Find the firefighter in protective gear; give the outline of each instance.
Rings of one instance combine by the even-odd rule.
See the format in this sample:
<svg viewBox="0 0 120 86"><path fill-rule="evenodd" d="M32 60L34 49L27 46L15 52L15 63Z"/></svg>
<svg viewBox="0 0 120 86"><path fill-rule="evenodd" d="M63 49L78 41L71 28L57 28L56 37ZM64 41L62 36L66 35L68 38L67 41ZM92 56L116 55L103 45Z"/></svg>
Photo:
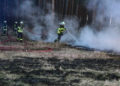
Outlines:
<svg viewBox="0 0 120 86"><path fill-rule="evenodd" d="M6 20L2 23L4 23L2 29L2 33L3 35L7 35L8 33L7 34L8 30L7 21Z"/></svg>
<svg viewBox="0 0 120 86"><path fill-rule="evenodd" d="M17 29L18 41L23 41L23 22L21 20L20 25L20 27L19 25Z"/></svg>
<svg viewBox="0 0 120 86"><path fill-rule="evenodd" d="M60 41L62 36L63 36L66 31L66 30L65 26L64 28L65 22L61 22L60 25L60 26L57 30L58 37L55 41L55 42L59 42Z"/></svg>
<svg viewBox="0 0 120 86"><path fill-rule="evenodd" d="M18 22L16 20L14 23L14 31L16 35L17 35L17 34Z"/></svg>

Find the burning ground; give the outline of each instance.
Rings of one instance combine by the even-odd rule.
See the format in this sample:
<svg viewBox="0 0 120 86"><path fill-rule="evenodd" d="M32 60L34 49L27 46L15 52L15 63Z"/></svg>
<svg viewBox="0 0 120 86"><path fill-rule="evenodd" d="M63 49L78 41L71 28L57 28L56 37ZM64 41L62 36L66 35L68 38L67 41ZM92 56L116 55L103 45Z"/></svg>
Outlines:
<svg viewBox="0 0 120 86"><path fill-rule="evenodd" d="M113 53L106 53L101 51L95 51L95 50L83 47L77 48L65 44L53 43L33 42L26 41L28 42L27 46L24 46L24 42L22 43L18 43L16 42L15 44L21 46L18 50L23 49L27 51L14 51L12 48L11 50L6 48L2 49L1 48L0 59L0 86L119 86L120 80L120 62L119 58L120 56ZM5 45L14 46L9 44L14 44L14 41L13 43L6 42L8 43L2 45ZM50 51L45 51L45 50L49 50Z"/></svg>

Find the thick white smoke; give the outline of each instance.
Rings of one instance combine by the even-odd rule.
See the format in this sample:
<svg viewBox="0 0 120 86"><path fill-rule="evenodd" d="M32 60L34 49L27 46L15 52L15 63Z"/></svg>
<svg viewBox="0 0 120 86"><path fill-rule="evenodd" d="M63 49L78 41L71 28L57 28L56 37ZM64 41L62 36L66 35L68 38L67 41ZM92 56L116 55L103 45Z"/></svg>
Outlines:
<svg viewBox="0 0 120 86"><path fill-rule="evenodd" d="M94 17L93 24L89 26L87 24L84 28L80 28L82 29L80 33L78 30L79 24L77 18L65 18L64 20L66 23L67 32L63 37L61 41L64 42L69 43L74 45L85 46L92 48L103 50L112 50L118 52L120 52L120 30L120 10L119 12L120 5L120 1L118 0L90 0L88 5L87 6L88 9L91 10L95 10L95 15L93 15ZM55 15L54 16L52 12L49 8L50 5L48 5L48 13L44 13L41 9L35 6L30 0L26 0L21 6L21 10L22 16L23 16L29 20L33 27L31 32L30 32L27 30L24 31L28 33L26 33L29 38L33 40L42 40L41 37L44 32L47 37L47 39L43 41L52 42L57 38L56 30L59 26L59 22L60 22ZM26 28L29 28L29 26L27 27L26 25Z"/></svg>
<svg viewBox="0 0 120 86"><path fill-rule="evenodd" d="M120 10L119 12L120 6L120 0L95 0L95 2L92 1L94 0L90 0L90 2L88 6L88 8L96 10L96 17L94 21L95 22L97 23L93 23L100 26L98 28L94 27L97 29L99 28L101 29L98 33L96 30L95 32L93 28L89 26L85 26L82 31L80 35L79 42L77 42L78 45L82 45L102 50L112 50L118 52L120 52Z"/></svg>
<svg viewBox="0 0 120 86"><path fill-rule="evenodd" d="M25 27L24 31L27 36L28 36L30 40L38 40L36 41L42 40L42 36L43 34L49 38L45 38L48 39L44 41L53 41L53 38L54 40L56 36L55 32L55 28L57 28L55 21L57 21L57 19L55 19L51 11L50 9L49 11L49 4L48 7L48 13L42 12L44 11L39 8L40 7L35 6L32 0L25 0L21 5L19 9L20 9L21 14L21 18L22 16L25 20L26 19ZM53 34L55 35L52 35Z"/></svg>
<svg viewBox="0 0 120 86"><path fill-rule="evenodd" d="M25 35L26 33L29 38L29 39L34 40L39 40L37 41L41 40L43 41L41 38L43 37L41 37L43 34L47 36L46 40L44 40L44 41L49 42L54 42L54 41L57 37L57 28L59 27L59 23L62 21L59 21L54 12L54 15L51 9L50 10L51 6L49 3L47 6L48 10L47 8L48 12L46 13L38 7L34 5L33 1L31 0L25 0L21 6L20 8L21 16L26 19L27 17L27 20L28 18L27 23L29 19L30 24L34 27L30 28L29 26L31 25L25 24L25 31L24 31L25 33ZM74 34L76 34L77 31L75 30L77 29L79 25L77 21L77 18L67 18L64 20L66 23L66 27L68 32L66 34L61 41L64 42L69 42L73 40L77 40ZM32 31L29 31L29 29L32 29ZM74 28L74 32L73 30Z"/></svg>

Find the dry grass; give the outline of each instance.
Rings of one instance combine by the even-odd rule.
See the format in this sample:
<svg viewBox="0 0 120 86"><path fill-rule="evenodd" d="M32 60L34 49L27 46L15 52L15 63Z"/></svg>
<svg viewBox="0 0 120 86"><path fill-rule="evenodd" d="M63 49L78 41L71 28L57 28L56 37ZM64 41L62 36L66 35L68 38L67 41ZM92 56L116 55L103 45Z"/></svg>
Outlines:
<svg viewBox="0 0 120 86"><path fill-rule="evenodd" d="M50 48L53 50L49 52L27 52L27 50L23 52L24 51L1 51L0 54L0 63L1 67L0 78L4 80L0 80L0 86L2 86L1 83L6 83L6 85L4 86L31 86L31 82L35 82L33 86L120 86L120 71L119 66L120 68L120 63L118 59L120 56L108 53L97 51L88 51L81 48L80 49L74 48L71 47L65 44L54 43L34 42L28 42L26 43L26 47L24 43L18 43L14 46L19 46L24 49L33 49L40 50ZM54 83L56 85L48 85ZM11 46L13 46L14 45L7 43Z"/></svg>
<svg viewBox="0 0 120 86"><path fill-rule="evenodd" d="M84 58L89 58L94 59L92 58L101 59L106 59L113 58L112 56L106 55L108 54L103 52L97 51L87 51L80 49L72 48L69 46L65 44L53 43L36 42L35 42L25 42L26 44L23 43L14 45L14 47L16 46L20 49L25 49L26 51L25 52L21 51L15 51L17 52L10 50L12 51L1 51L0 56L0 58L5 58L9 57L10 58L15 56L19 56L34 57L43 57L47 58L56 57L60 59L72 59L70 60L77 58L86 59ZM49 52L38 52L32 51L34 52L28 52L27 50L39 50L43 51L41 50L48 50L46 49L50 48L53 50Z"/></svg>

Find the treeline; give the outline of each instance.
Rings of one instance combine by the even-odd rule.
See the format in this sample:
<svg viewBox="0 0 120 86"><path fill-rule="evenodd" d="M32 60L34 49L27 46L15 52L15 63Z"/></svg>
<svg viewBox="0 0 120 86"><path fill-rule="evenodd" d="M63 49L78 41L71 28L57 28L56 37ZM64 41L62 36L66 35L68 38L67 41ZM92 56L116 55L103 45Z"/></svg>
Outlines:
<svg viewBox="0 0 120 86"><path fill-rule="evenodd" d="M83 26L87 23L88 24L90 24L92 20L92 15L93 13L87 10L86 6L88 1L89 0L36 0L35 3L43 9L46 10L47 8L47 4L50 3L51 3L51 10L52 10L60 17L58 18L63 18L67 16L70 16L68 17L73 16L77 16L81 21L81 26Z"/></svg>
<svg viewBox="0 0 120 86"><path fill-rule="evenodd" d="M34 2L36 6L38 6L42 9L47 12L48 7L49 9L50 9L57 14L60 19L62 19L67 16L77 16L81 21L81 26L85 26L83 25L86 24L87 22L87 24L91 23L92 19L92 12L88 11L86 7L86 5L88 1L89 0L30 0ZM13 17L15 11L14 11L16 8L17 6L19 9L20 4L24 1L26 0L11 0L13 1L7 0L0 0L0 19L4 20L5 19L10 19L8 18L12 19L9 17ZM48 6L48 2L49 3L52 5L49 7Z"/></svg>

